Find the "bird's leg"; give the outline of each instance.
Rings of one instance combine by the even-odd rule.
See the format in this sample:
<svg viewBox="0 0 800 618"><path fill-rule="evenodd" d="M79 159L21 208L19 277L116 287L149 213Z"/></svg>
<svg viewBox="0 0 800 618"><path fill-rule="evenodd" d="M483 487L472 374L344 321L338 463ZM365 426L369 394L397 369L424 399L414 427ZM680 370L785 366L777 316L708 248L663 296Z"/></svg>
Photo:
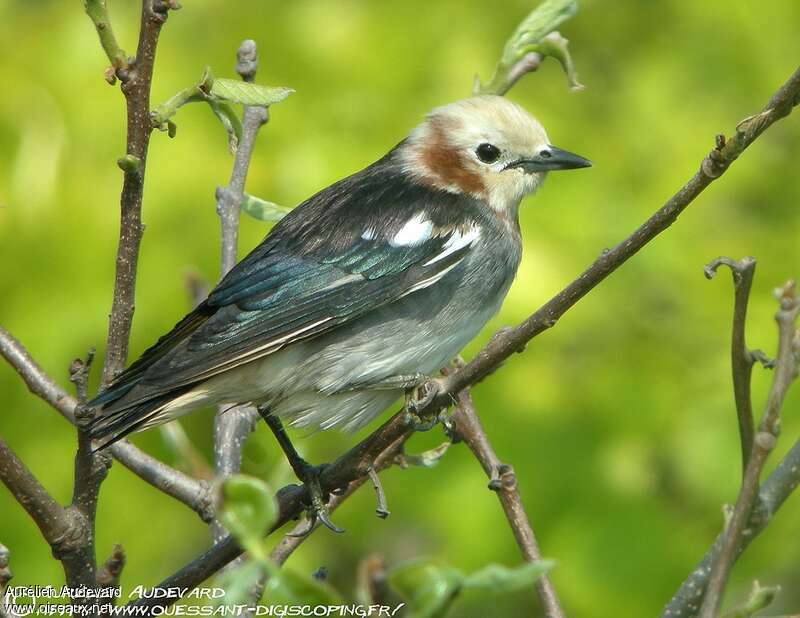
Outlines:
<svg viewBox="0 0 800 618"><path fill-rule="evenodd" d="M309 512L310 525L300 536L307 534L313 529L317 519L334 532L343 534L344 530L338 527L330 520L326 500L327 496L323 495L319 477L324 466L314 466L310 464L301 457L290 440L279 418L269 413L269 409L265 406L258 406L259 413L275 436L277 441L287 458L295 474L307 489L311 502Z"/></svg>
<svg viewBox="0 0 800 618"><path fill-rule="evenodd" d="M416 431L428 431L441 421L441 410L436 410L420 415L420 412L426 408L434 399L438 395L442 388L441 380L437 378L432 378L406 391L405 398L405 404L406 422L412 426Z"/></svg>

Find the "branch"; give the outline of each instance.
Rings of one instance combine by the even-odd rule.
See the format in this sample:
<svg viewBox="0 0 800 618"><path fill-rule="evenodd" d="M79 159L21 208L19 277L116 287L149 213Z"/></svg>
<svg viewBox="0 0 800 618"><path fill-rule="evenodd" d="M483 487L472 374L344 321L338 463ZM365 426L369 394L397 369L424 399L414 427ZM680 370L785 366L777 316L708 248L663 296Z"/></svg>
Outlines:
<svg viewBox="0 0 800 618"><path fill-rule="evenodd" d="M45 401L59 412L70 422L74 424L74 412L77 402L48 376L30 355L24 346L4 328L0 326L0 354L20 376L30 392Z"/></svg>
<svg viewBox="0 0 800 618"><path fill-rule="evenodd" d="M767 526L789 496L800 484L800 440L790 450L764 482L759 491L757 503L760 506L751 513L745 529L749 533L740 537L734 556L738 557ZM674 595L663 611L662 618L686 618L696 615L710 578L712 563L720 551L725 536L724 532L719 534L714 543Z"/></svg>
<svg viewBox="0 0 800 618"><path fill-rule="evenodd" d="M120 577L126 563L126 556L123 547L119 544L115 544L111 554L105 561L98 571L97 576L97 586L104 588L115 588L120 586Z"/></svg>
<svg viewBox="0 0 800 618"><path fill-rule="evenodd" d="M465 366L434 386L440 392L421 411L430 414L447 406L460 390L477 383L490 374L515 352L521 352L529 341L546 330L553 327L564 314L595 287L658 235L667 229L690 204L714 181L724 174L735 159L772 124L790 113L800 100L800 67L773 96L762 112L739 123L733 136L727 139L718 135L716 146L703 160L698 171L658 210L626 239L610 250L606 250L576 279L517 327L498 332L486 346Z"/></svg>
<svg viewBox="0 0 800 618"><path fill-rule="evenodd" d="M241 139L235 154L233 167L228 186L217 188L217 209L221 224L221 277L225 276L236 264L238 255L238 236L240 207L244 192L247 174L259 129L268 121L268 108L257 106L244 106ZM243 405L232 406L219 406L214 425L215 465L218 478L222 478L238 472L241 466L242 450L247 437L254 429L259 418L257 411L253 406ZM253 40L244 40L238 49L236 70L246 83L254 83L258 65L257 48ZM226 535L224 527L215 523L213 530L214 541L218 541Z"/></svg>
<svg viewBox="0 0 800 618"><path fill-rule="evenodd" d="M0 618L7 618L10 614L6 604L6 589L9 581L14 577L9 566L10 556L9 550L0 542Z"/></svg>
<svg viewBox="0 0 800 618"><path fill-rule="evenodd" d="M521 351L527 342L556 323L559 318L597 285L656 236L668 228L682 211L712 182L724 173L741 152L775 121L789 114L793 106L800 102L800 68L774 95L763 112L740 123L732 139L718 138L717 147L702 161L701 168L670 200L628 238L613 249L605 252L582 274L517 328L501 331L485 346L471 362L440 381L438 394L423 410L430 415L449 404L460 391L476 383L493 371L514 352ZM320 479L322 490L329 492L366 477L372 461L385 450L404 443L413 431L405 422L401 411L322 472ZM224 538L203 554L163 581L159 586L193 588L238 556L242 551L230 536ZM277 495L280 517L273 531L300 513L305 492L302 488L292 485L280 490ZM163 606L176 600L140 599L133 604Z"/></svg>
<svg viewBox="0 0 800 618"><path fill-rule="evenodd" d="M110 62L115 73L127 71L129 65L127 56L118 44L110 21L106 4L106 0L84 0L84 7L87 14L95 26L101 44Z"/></svg>
<svg viewBox="0 0 800 618"><path fill-rule="evenodd" d="M93 453L92 442L88 429L93 413L85 406L87 399L89 373L95 350L90 350L85 361L78 359L74 360L70 367L70 381L76 385L77 405L74 411L75 425L77 429L77 450L74 461L74 481L72 502L69 508L74 515L75 529L75 536L80 539L75 548L72 560L79 570L79 578L73 578L73 584L95 587L96 581L96 572L94 523L100 487L107 474L111 461L110 455L103 453Z"/></svg>
<svg viewBox="0 0 800 618"><path fill-rule="evenodd" d="M413 433L413 429L407 424L405 411L400 411L375 431L323 470L319 478L322 491L328 493L346 488L345 492L351 492L351 482L358 486L365 482L371 468L388 465L400 454L403 444ZM157 586L165 588L175 587L188 590L194 588L240 555L243 550L229 534L203 554L163 581ZM271 528L267 531L268 535L302 514L310 498L305 488L297 485L287 485L277 492L278 518ZM141 598L129 604L134 606L163 607L173 604L177 598ZM293 542L294 547L287 547L279 551L291 553L296 546Z"/></svg>
<svg viewBox="0 0 800 618"><path fill-rule="evenodd" d="M777 291L780 308L776 316L779 329L779 342L773 379L766 406L755 438L733 514L725 528L719 552L713 563L710 580L700 613L701 618L714 618L718 613L724 589L731 569L737 557L746 526L757 500L760 476L767 458L776 445L779 432L781 406L788 390L798 373L798 358L800 354L800 337L795 326L800 309L800 302L797 298L794 283L790 282Z"/></svg>
<svg viewBox="0 0 800 618"><path fill-rule="evenodd" d="M209 484L203 481L198 481L172 468L143 452L126 440L122 440L109 447L112 455L135 474L153 486L190 507L205 521L210 521L213 517L212 498ZM32 393L47 402L72 424L76 423L75 413L78 402L51 379L30 355L23 345L0 326L0 353L18 373Z"/></svg>
<svg viewBox="0 0 800 618"><path fill-rule="evenodd" d="M748 301L756 264L755 258L745 257L738 261L723 256L708 263L704 269L705 276L709 279L714 277L720 265L727 265L731 270L734 282L735 294L731 342L731 360L734 395L740 436L742 460L742 473L744 477L753 442L754 424L751 396L751 377L755 356L748 350L745 340L745 329Z"/></svg>
<svg viewBox="0 0 800 618"><path fill-rule="evenodd" d="M17 501L26 511L34 521L47 542L54 548L64 541L70 528L70 521L66 511L46 490L2 438L0 438L0 479Z"/></svg>
<svg viewBox="0 0 800 618"><path fill-rule="evenodd" d="M107 344L102 376L102 385L106 385L125 367L134 310L136 275L143 228L141 217L143 187L149 141L152 130L150 115L150 93L157 42L161 28L166 20L169 9L178 5L162 0L142 0L141 21L136 57L125 69L117 71L126 101L127 115L127 140L126 155L118 162L124 173L123 186L120 199L121 218L113 298L109 321ZM106 48L111 27L101 28L95 20L102 45ZM87 0L87 13L89 5L105 7L104 0Z"/></svg>
<svg viewBox="0 0 800 618"><path fill-rule="evenodd" d="M534 562L542 559L537 541L521 500L514 471L511 466L500 462L478 418L469 390L459 392L457 408L450 418L454 435L465 442L490 479L489 488L495 491L523 556L526 561ZM563 618L564 614L554 588L548 576L544 574L536 580L535 588L547 618Z"/></svg>

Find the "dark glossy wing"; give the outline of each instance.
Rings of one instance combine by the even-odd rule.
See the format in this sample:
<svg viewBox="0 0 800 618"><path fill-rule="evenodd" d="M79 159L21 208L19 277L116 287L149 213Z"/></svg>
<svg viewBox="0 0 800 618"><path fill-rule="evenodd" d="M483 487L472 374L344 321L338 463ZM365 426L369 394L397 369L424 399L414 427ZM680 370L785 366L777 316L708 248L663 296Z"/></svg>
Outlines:
<svg viewBox="0 0 800 618"><path fill-rule="evenodd" d="M488 215L486 205L473 198L433 189L407 175L394 150L380 161L314 195L282 219L262 242L232 270L205 300L88 404L102 408L89 429L93 438L103 439L104 446L153 421L160 409L208 378L270 354L293 343L314 338L438 282L449 273L458 278L458 266L470 252Z"/></svg>
<svg viewBox="0 0 800 618"><path fill-rule="evenodd" d="M130 408L267 355L293 343L313 338L436 282L461 263L479 233L474 200L432 190L408 181L385 159L315 195L284 218L255 250L240 262L212 292L205 302L147 353L111 386L120 396L108 396L109 410ZM125 383L129 371L135 379L131 387ZM95 403L102 403L103 393Z"/></svg>
<svg viewBox="0 0 800 618"><path fill-rule="evenodd" d="M140 396L125 402L129 405L199 381L270 354L290 344L314 337L434 283L458 265L470 248L469 238L454 230L447 234L433 238L416 247L398 247L376 240L363 240L344 252L323 262L275 251L267 256L258 270L214 291L207 301L209 307L218 307L217 311L200 325L175 351L156 362L139 383L146 387Z"/></svg>

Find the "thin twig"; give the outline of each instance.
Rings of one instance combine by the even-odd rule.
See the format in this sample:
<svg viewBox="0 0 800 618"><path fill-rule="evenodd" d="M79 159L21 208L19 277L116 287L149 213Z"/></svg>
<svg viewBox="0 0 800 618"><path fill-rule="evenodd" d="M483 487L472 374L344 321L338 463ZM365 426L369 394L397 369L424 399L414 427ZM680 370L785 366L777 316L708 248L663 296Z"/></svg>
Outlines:
<svg viewBox="0 0 800 618"><path fill-rule="evenodd" d="M240 206L244 191L247 174L259 129L268 121L268 112L266 108L254 106L244 106L241 140L236 151L233 167L228 186L218 188L216 193L217 209L221 224L221 277L225 276L236 264L237 259ZM218 408L214 423L214 449L217 478L224 478L239 471L241 466L242 450L247 437L254 429L259 418L257 411L252 405L223 405ZM236 70L245 82L251 83L255 80L258 64L256 44L251 40L244 40L238 49ZM212 528L213 539L218 542L228 532L216 521Z"/></svg>
<svg viewBox="0 0 800 618"><path fill-rule="evenodd" d="M106 2L106 0L84 0L84 7L87 14L95 26L99 38L102 46L112 66L113 72L123 71L128 68L128 58L117 42L109 17Z"/></svg>
<svg viewBox="0 0 800 618"><path fill-rule="evenodd" d="M63 507L51 496L9 446L0 437L0 479L34 521L52 550L53 556L62 563L67 584L71 587L94 586L94 563L86 549L86 536L91 530L82 513L75 506Z"/></svg>
<svg viewBox="0 0 800 618"><path fill-rule="evenodd" d="M52 546L56 547L67 540L71 524L67 512L47 491L3 439L0 437L0 479L37 525L46 541Z"/></svg>
<svg viewBox="0 0 800 618"><path fill-rule="evenodd" d="M532 315L519 327L500 332L467 365L444 378L438 394L424 410L427 414L446 406L457 393L486 377L514 352L521 351L531 339L556 324L557 320L590 291L656 236L668 228L682 211L710 184L723 173L742 151L775 121L789 114L800 98L800 69L772 96L765 112L740 123L736 135L729 140L718 140L717 147L703 160L700 170L663 206L629 237L613 249L605 252L579 277ZM320 479L323 491L330 491L366 476L371 461L393 443L402 444L412 433L401 411L322 472ZM190 588L198 585L242 552L232 538L226 537L203 554L163 581L160 586ZM286 486L277 493L280 514L277 527L301 513L304 490L295 486ZM163 606L176 600L140 599L135 604Z"/></svg>
<svg viewBox="0 0 800 618"><path fill-rule="evenodd" d="M198 514L202 521L209 523L214 519L214 493L211 485L208 481L195 479L177 470L142 451L126 440L122 440L109 447L112 455L124 466L140 478L160 491L184 504Z"/></svg>
<svg viewBox="0 0 800 618"><path fill-rule="evenodd" d="M75 582L92 587L96 584L95 538L94 525L100 486L105 478L111 462L110 456L105 453L94 453L92 449L92 441L88 431L89 424L93 415L86 405L89 373L94 355L94 350L90 350L85 360L75 359L70 367L70 380L76 386L77 404L74 411L75 425L77 429L77 450L74 461L74 481L72 502L69 508L73 511L74 521L80 523L75 527L77 536L82 537L74 552L74 562L80 570L79 580ZM84 602L89 605L89 599Z"/></svg>
<svg viewBox="0 0 800 618"><path fill-rule="evenodd" d="M738 261L725 257L720 257L707 264L704 269L705 276L710 279L715 275L720 265L727 265L731 270L734 283L735 295L732 325L731 348L731 361L734 396L740 437L742 461L742 475L744 476L752 448L754 431L754 422L751 397L751 376L755 357L746 346L745 335L746 316L750 291L755 271L756 261L751 257L745 257Z"/></svg>
<svg viewBox="0 0 800 618"><path fill-rule="evenodd" d="M10 613L7 608L6 603L6 589L9 582L13 577L10 567L10 551L0 542L0 618L7 618Z"/></svg>
<svg viewBox="0 0 800 618"><path fill-rule="evenodd" d="M123 370L126 362L134 310L136 275L143 228L141 216L143 188L149 140L153 128L150 117L150 94L157 43L161 28L167 18L170 4L164 0L142 0L140 29L136 57L128 66L117 70L117 75L122 82L121 89L126 99L127 117L127 138L126 155L118 162L124 173L123 186L120 199L120 228L113 298L109 321L106 352L102 375L102 384L106 385ZM94 21L105 47L106 43L102 35L111 29L104 29ZM93 13L89 12L90 17L94 20Z"/></svg>
<svg viewBox="0 0 800 618"><path fill-rule="evenodd" d="M469 390L467 388L459 394L457 408L450 417L453 434L465 442L490 479L489 488L495 491L524 559L529 562L540 561L542 557L535 535L522 502L513 468L499 460L479 420ZM564 614L553 585L546 573L536 580L535 587L545 614L549 618L563 618Z"/></svg>
<svg viewBox="0 0 800 618"><path fill-rule="evenodd" d="M780 410L787 391L798 373L798 338L796 323L800 308L800 302L797 298L794 283L790 282L778 290L779 310L776 315L779 331L779 341L772 384L758 431L754 438L751 453L733 513L725 528L719 552L713 563L711 575L699 615L703 618L716 618L729 573L738 555L741 540L757 500L761 473L767 458L776 445L779 432Z"/></svg>
<svg viewBox="0 0 800 618"><path fill-rule="evenodd" d="M757 503L758 507L751 513L745 529L748 533L740 537L736 553L737 558L767 526L786 500L800 484L800 441L797 441L760 487ZM725 536L723 531L717 537L713 544L683 583L663 610L662 618L688 618L696 616L710 578L712 564L719 552Z"/></svg>
<svg viewBox="0 0 800 618"><path fill-rule="evenodd" d="M120 580L122 572L126 563L126 556L123 547L119 544L115 544L110 555L97 570L96 581L97 588L109 590L120 587ZM113 595L109 595L104 599L99 599L102 609L100 613L110 614L110 608L116 604L117 597Z"/></svg>
<svg viewBox="0 0 800 618"><path fill-rule="evenodd" d="M126 563L126 556L123 547L119 544L115 544L110 555L104 562L98 570L97 577L97 586L104 588L115 588L120 586L120 577Z"/></svg>
<svg viewBox="0 0 800 618"><path fill-rule="evenodd" d="M210 521L213 517L213 502L209 484L203 481L198 481L152 457L125 440L121 440L109 447L111 454L127 468L153 486L190 507L205 521ZM51 379L30 355L23 345L0 326L0 353L17 372L32 393L47 402L72 424L76 424L75 411L78 404L76 399L70 395Z"/></svg>

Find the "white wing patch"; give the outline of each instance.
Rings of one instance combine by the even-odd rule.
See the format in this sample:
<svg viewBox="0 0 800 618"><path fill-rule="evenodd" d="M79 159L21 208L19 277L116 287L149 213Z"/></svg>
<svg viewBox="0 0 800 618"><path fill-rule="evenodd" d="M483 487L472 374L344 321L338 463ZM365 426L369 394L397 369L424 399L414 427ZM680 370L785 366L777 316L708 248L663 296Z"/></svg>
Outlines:
<svg viewBox="0 0 800 618"><path fill-rule="evenodd" d="M423 264L427 266L443 259L462 248L471 244L480 237L480 229L475 225L471 225L464 233L456 230L453 234L443 246L443 251Z"/></svg>
<svg viewBox="0 0 800 618"><path fill-rule="evenodd" d="M361 239L368 241L374 240L376 237L376 231L374 227L370 227L365 230L361 235Z"/></svg>
<svg viewBox="0 0 800 618"><path fill-rule="evenodd" d="M389 241L390 245L394 247L409 247L418 246L430 239L434 225L423 213L419 213L406 222L403 226Z"/></svg>

